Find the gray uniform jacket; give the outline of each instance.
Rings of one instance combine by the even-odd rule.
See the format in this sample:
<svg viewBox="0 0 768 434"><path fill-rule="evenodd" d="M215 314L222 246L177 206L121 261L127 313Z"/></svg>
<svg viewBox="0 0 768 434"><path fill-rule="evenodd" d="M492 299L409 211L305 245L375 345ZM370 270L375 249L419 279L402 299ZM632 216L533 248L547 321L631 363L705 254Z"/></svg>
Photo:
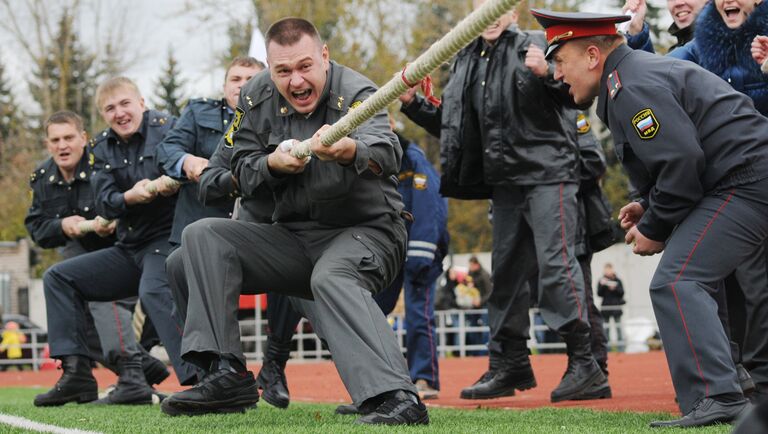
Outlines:
<svg viewBox="0 0 768 434"><path fill-rule="evenodd" d="M241 198L237 219L250 222L263 223L272 223L272 217L274 209L274 199L272 191L266 184L256 190L249 196L243 196L234 182L230 168L230 164L233 151L233 147L223 146L227 143L223 138L209 160L209 164L200 177L198 192L198 200L206 206L215 206L223 208L233 209L237 198Z"/></svg>
<svg viewBox="0 0 768 434"><path fill-rule="evenodd" d="M273 218L278 223L294 223L292 227L308 229L321 227L334 228L358 225L388 214L399 214L404 207L397 191L397 179L402 153L399 141L389 127L386 112L382 111L364 123L349 135L357 144L355 160L347 167L332 161L321 161L314 157L300 174L275 177L268 168L267 157L278 144L287 139L301 140L310 138L323 124L332 124L377 90L372 82L353 70L331 62L325 86L316 110L308 116L297 113L278 92L267 71L257 74L241 90L238 112L242 112L241 121L232 123L232 136L234 151L231 164L243 195L250 196L265 184L274 192L276 205ZM369 167L369 160L381 167L381 173L375 174Z"/></svg>
<svg viewBox="0 0 768 434"><path fill-rule="evenodd" d="M622 45L606 58L597 113L611 130L617 154L642 198L641 202L646 210L638 225L639 232L652 240L664 241L705 194L735 186L751 183L768 177L768 118L761 116L747 96L736 91L719 77L690 62L657 56Z"/></svg>
<svg viewBox="0 0 768 434"><path fill-rule="evenodd" d="M209 99L204 98L190 100L173 129L166 135L161 143L156 147L156 160L162 172L166 174L173 174L180 159L186 154L209 159L232 120L232 116L227 109L226 101L222 99ZM181 243L181 233L188 224L206 217L227 217L231 215L232 207L226 207L204 206L197 198L197 186L193 183L183 184L178 194L178 198L170 241L177 245Z"/></svg>

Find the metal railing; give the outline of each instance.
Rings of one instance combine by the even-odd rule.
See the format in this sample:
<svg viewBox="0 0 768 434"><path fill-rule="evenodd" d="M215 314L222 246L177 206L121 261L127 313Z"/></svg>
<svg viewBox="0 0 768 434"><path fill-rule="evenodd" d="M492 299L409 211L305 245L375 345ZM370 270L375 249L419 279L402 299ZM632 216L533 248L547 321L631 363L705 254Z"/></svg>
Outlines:
<svg viewBox="0 0 768 434"><path fill-rule="evenodd" d="M489 329L487 323L487 309L452 309L448 310L435 311L437 346L439 357L481 355L486 353ZM267 322L257 302L253 318L240 320L241 340L248 360L257 361L262 360L267 338ZM330 353L323 345L322 341L312 330L308 322L302 319L293 338L296 348L290 353L293 359L306 360L330 359ZM45 360L42 355L47 343L40 341L39 336L47 333L41 329L18 330L28 336L28 342L19 345L23 351L28 350L29 357L18 359L0 358L0 369L11 366L30 365L35 372ZM538 309L529 309L531 339L528 346L535 351L550 351L565 350L565 344L556 337L557 341L551 342L546 341L547 332L552 336L550 329L537 318ZM391 314L388 319L394 330L402 352L406 352L405 341L406 333L403 314ZM605 323L609 349L622 349L626 341L616 338ZM620 306L603 308L603 310L621 310ZM622 331L623 327L619 321L615 325L617 331Z"/></svg>
<svg viewBox="0 0 768 434"><path fill-rule="evenodd" d="M435 311L437 346L439 357L481 355L486 353L489 329L486 309L448 310ZM246 357L253 361L261 361L267 338L267 321L258 305L254 310L254 317L240 321L241 338L243 343ZM303 360L324 359L330 358L330 353L323 345L320 338L314 333L306 320L301 320L293 337L295 348L290 354L293 359ZM530 324L530 334L529 347L534 351L565 351L565 344L543 322L537 319L538 309L534 308L529 310ZM406 352L405 341L406 333L403 314L392 314L388 316L402 351ZM625 344L624 340L609 336L608 349L622 349ZM622 324L618 321L615 325L617 330L622 331ZM620 306L604 309L607 310L621 310ZM552 343L545 338L552 337L556 340ZM607 337L610 329L604 324Z"/></svg>

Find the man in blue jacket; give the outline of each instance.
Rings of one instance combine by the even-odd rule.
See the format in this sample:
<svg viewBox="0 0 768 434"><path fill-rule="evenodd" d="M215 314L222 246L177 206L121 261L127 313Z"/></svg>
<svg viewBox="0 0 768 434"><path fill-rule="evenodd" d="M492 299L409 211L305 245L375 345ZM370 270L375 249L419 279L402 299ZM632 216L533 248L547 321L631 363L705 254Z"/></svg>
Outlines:
<svg viewBox="0 0 768 434"><path fill-rule="evenodd" d="M448 250L449 236L447 229L447 200L439 195L439 176L420 147L396 133L404 151L399 176L398 190L402 196L405 209L413 215L413 222L407 222L408 240L405 264L399 276L388 289L375 297L377 302L385 313L390 313L395 306L402 287L405 291L405 319L407 358L410 374L422 399L433 399L437 397L440 387L436 345L434 306L436 280L443 271L442 261Z"/></svg>

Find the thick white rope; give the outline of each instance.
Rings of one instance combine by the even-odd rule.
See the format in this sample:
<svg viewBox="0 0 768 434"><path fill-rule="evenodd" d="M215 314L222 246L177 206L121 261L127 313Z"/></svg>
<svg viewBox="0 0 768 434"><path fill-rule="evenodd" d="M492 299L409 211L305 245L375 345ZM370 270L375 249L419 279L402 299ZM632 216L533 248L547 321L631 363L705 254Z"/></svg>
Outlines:
<svg viewBox="0 0 768 434"><path fill-rule="evenodd" d="M476 38L491 24L513 8L521 0L489 0L469 15L447 34L435 43L412 63L406 66L403 72L399 73L356 108L350 111L320 136L321 143L326 146L330 146L346 136L356 128L393 102L410 87L406 82L416 84L441 65L449 60ZM290 151L295 158L306 158L310 156L310 139L292 145ZM158 182L163 182L170 187L175 187L180 183L166 175L150 182L145 188L152 193L157 191ZM94 220L80 222L81 233L93 232ZM98 223L106 226L112 221L101 219Z"/></svg>
<svg viewBox="0 0 768 434"><path fill-rule="evenodd" d="M145 185L145 188L148 192L153 194L157 193L159 186L162 184L169 188L175 188L182 184L178 181L165 175L163 175L158 178L152 180ZM105 227L112 223L112 220L108 220L98 216L95 219L82 221L78 223L78 227L81 233L86 234L94 232L95 225L99 225Z"/></svg>
<svg viewBox="0 0 768 434"><path fill-rule="evenodd" d="M442 38L435 43L412 63L407 66L403 74L399 73L356 108L350 111L320 136L321 143L326 146L330 146L347 135L367 120L396 100L404 92L410 87L405 82L417 84L431 72L457 54L461 49L469 44L476 38L491 24L514 7L520 0L489 0L461 21L458 25ZM310 140L305 140L292 146L291 153L295 158L305 158L311 155L310 150Z"/></svg>

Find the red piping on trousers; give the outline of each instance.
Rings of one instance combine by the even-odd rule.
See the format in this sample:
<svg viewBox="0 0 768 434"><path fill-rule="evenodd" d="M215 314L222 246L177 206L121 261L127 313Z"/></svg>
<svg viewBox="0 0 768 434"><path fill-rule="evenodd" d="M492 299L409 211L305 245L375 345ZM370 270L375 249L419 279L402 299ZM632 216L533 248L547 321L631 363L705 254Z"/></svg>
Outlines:
<svg viewBox="0 0 768 434"><path fill-rule="evenodd" d="M687 258L680 271L676 277L674 282L670 285L683 325L689 345L694 357L699 375L704 383L705 387L705 395L709 397L709 385L702 371L698 355L693 345L691 337L677 293L675 286L682 276L694 253L711 226L731 199L733 195L733 190L712 217L697 240Z"/></svg>
<svg viewBox="0 0 768 434"><path fill-rule="evenodd" d="M574 298L576 302L578 310L578 317L580 321L582 317L582 307L573 279L569 265L567 253L567 247L565 227L564 216L564 207L563 200L564 184L560 182L560 194L559 198L561 230L562 252L563 261L567 272L568 278Z"/></svg>

